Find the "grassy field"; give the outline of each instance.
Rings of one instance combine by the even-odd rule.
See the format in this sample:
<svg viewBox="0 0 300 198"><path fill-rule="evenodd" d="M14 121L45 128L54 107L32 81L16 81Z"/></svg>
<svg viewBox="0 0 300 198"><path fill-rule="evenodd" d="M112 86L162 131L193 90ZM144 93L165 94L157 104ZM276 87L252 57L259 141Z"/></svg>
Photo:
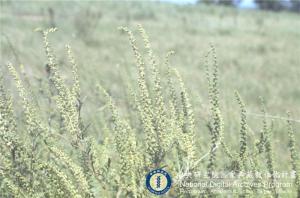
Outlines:
<svg viewBox="0 0 300 198"><path fill-rule="evenodd" d="M300 15L285 12L277 13L249 10L239 10L223 7L209 7L202 5L193 6L189 5L183 6L153 2L77 2L67 1L63 2L37 1L1 1L1 48L0 71L6 86L13 92L17 91L6 66L7 62L12 62L21 73L19 66L23 64L25 75L24 80L31 88L31 93L45 122L55 105L49 105L45 88L47 84L46 57L41 33L33 30L37 28L44 29L54 26L59 30L48 36L55 53L63 77L69 85L71 81L72 69L68 62L65 44L70 44L77 62L81 92L81 97L84 102L82 109L82 118L88 127L88 131L98 141L103 141L103 137L107 136L103 129L106 121L111 119L102 93L95 87L98 82L111 94L124 117L131 118L130 91L126 88L137 89L137 72L135 60L127 35L118 29L122 25L132 30L136 37L139 48L143 49L143 44L137 29L137 24L142 24L149 35L154 53L159 59L158 67L162 77L162 85L167 84L167 68L163 63L167 52L174 49L175 53L170 59L171 66L177 68L185 83L195 115L195 132L199 157L210 150L210 133L207 125L210 113L205 61L212 62L212 57L205 58L211 44L215 45L219 70L220 108L224 121L224 138L232 150L239 148L240 112L234 93L235 89L239 92L246 106L249 130L248 137L250 145L257 139L263 126L259 95L264 98L267 112L267 122L272 124L272 132L275 170L291 170L290 156L288 152L288 130L286 124L286 111L290 111L297 142L296 151L300 151L300 76ZM22 109L15 108L17 120L22 121ZM217 158L218 164L225 164L229 162L221 155ZM135 119L130 121L134 128L140 129ZM21 107L17 99L15 107ZM141 52L146 54L146 50Z"/></svg>

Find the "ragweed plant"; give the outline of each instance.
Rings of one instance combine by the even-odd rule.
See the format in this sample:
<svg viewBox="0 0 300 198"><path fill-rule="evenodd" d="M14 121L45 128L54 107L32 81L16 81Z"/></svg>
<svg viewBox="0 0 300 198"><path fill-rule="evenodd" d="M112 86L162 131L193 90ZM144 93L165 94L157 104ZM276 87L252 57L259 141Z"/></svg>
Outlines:
<svg viewBox="0 0 300 198"><path fill-rule="evenodd" d="M140 155L137 149L137 143L133 131L129 125L126 121L121 119L114 102L107 92L103 88L99 87L108 99L109 106L112 114L112 121L114 124L115 137L115 141L116 147L120 157L120 179L119 183L121 190L125 191L127 196L134 197L138 197L138 187L139 183L137 183L139 174L141 172L137 172L140 168L141 164L141 160Z"/></svg>
<svg viewBox="0 0 300 198"><path fill-rule="evenodd" d="M273 154L274 156L272 144L271 130L268 125L266 118L266 113L264 101L261 97L262 108L261 106L261 111L264 116L263 121L263 126L262 133L264 134L265 140L265 149L267 164L267 168L269 172L272 186L271 190L272 190L274 198L279 196L277 190L275 183L274 168L274 159Z"/></svg>
<svg viewBox="0 0 300 198"><path fill-rule="evenodd" d="M247 124L247 119L245 105L242 100L241 97L238 92L235 92L237 102L239 103L241 113L240 114L241 118L240 123L240 142L239 161L239 169L242 170L247 167L245 167L247 155L247 129L248 131Z"/></svg>
<svg viewBox="0 0 300 198"><path fill-rule="evenodd" d="M42 32L44 44L45 51L48 59L48 64L50 72L50 78L57 91L58 95L55 99L59 110L62 116L64 123L65 128L75 137L74 142L76 145L82 138L82 131L80 127L79 117L77 109L77 98L79 91L78 80L76 74L77 68L73 58L71 52L70 48L68 48L68 54L71 62L73 66L73 71L75 82L72 91L66 86L59 72L57 62L53 53L53 51L50 45L48 38L49 33L55 32L57 28L52 28Z"/></svg>
<svg viewBox="0 0 300 198"><path fill-rule="evenodd" d="M157 141L157 135L155 129L153 125L153 109L151 109L152 101L149 95L149 91L146 83L145 74L145 64L143 59L135 43L135 39L131 31L125 27L121 29L128 34L132 49L134 53L135 58L138 71L139 98L137 106L139 111L144 130L147 138L146 143L147 141L147 162L149 165L153 163L157 166L161 160L161 146L159 141Z"/></svg>
<svg viewBox="0 0 300 198"><path fill-rule="evenodd" d="M295 174L295 182L297 190L297 195L299 198L300 194L300 171L299 158L299 154L296 150L296 143L294 133L294 129L292 125L290 113L288 111L288 118L287 122L288 128L289 142L289 146L291 157L292 163L292 167Z"/></svg>
<svg viewBox="0 0 300 198"><path fill-rule="evenodd" d="M225 152L231 157L232 155L229 151L227 146L226 146L224 141L222 140L223 136L223 129L224 131L223 120L221 114L220 106L219 97L218 78L219 80L218 71L218 66L216 53L215 48L212 44L211 49L209 53L211 53L213 57L213 65L211 74L210 75L208 64L207 67L207 78L209 90L209 95L211 114L211 121L208 125L211 135L211 143L209 161L207 168L209 177L212 177L212 172L215 171L216 165L216 151L219 145L221 144L225 147Z"/></svg>

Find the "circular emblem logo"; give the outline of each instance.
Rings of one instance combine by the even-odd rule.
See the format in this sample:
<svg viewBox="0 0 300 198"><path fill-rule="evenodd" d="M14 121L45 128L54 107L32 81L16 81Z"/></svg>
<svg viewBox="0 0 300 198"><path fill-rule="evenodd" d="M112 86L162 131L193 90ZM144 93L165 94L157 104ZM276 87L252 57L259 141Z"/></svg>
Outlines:
<svg viewBox="0 0 300 198"><path fill-rule="evenodd" d="M161 169L157 169L148 173L146 177L146 186L148 190L152 193L157 195L161 195L165 193L170 189L172 181L170 175L165 171Z"/></svg>

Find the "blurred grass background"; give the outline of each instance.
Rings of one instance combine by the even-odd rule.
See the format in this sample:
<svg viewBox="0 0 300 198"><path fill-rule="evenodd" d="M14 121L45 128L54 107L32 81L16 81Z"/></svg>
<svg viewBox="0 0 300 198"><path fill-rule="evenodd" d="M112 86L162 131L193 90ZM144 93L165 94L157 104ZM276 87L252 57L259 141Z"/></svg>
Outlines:
<svg viewBox="0 0 300 198"><path fill-rule="evenodd" d="M105 116L101 110L101 103L94 84L99 82L110 91L120 107L126 109L126 85L128 81L135 85L136 70L134 58L127 37L118 30L118 26L127 26L134 31L139 39L136 29L137 24L142 24L150 36L155 54L163 64L163 59L169 50L173 50L177 53L172 57L171 62L181 73L188 89L196 113L197 133L202 148L207 150L209 133L205 125L208 118L208 106L207 85L205 73L204 56L209 49L209 44L213 43L216 47L220 72L220 83L223 115L225 123L225 138L234 147L238 146L239 114L238 106L234 98L234 90L238 90L245 101L249 114L250 127L254 132L249 134L251 140L257 137L262 125L261 118L252 114L259 113L260 105L258 96L265 97L268 114L285 117L286 110L291 111L294 119L299 120L295 122L296 132L296 138L300 141L300 19L300 15L285 12L277 13L253 10L237 10L229 7L197 5L178 5L166 3L139 1L132 2L100 1L96 2L60 1L1 1L1 50L0 71L8 83L9 79L5 65L9 60L16 65L24 64L24 68L33 87L33 92L42 109L45 104L38 94L39 84L46 76L45 66L47 62L43 47L42 36L33 29L38 28L58 27L59 31L50 37L58 59L66 79L70 79L70 67L67 63L65 44L70 44L74 51L79 67L82 95L85 99L83 110L83 118L92 125L89 129L92 133L101 133L101 116ZM287 144L287 130L285 121L280 119L274 119L273 131L274 135L275 160L280 163L275 166L284 168L289 159ZM161 63L162 77L166 69ZM139 44L142 49L141 38ZM11 85L12 90L16 89Z"/></svg>

